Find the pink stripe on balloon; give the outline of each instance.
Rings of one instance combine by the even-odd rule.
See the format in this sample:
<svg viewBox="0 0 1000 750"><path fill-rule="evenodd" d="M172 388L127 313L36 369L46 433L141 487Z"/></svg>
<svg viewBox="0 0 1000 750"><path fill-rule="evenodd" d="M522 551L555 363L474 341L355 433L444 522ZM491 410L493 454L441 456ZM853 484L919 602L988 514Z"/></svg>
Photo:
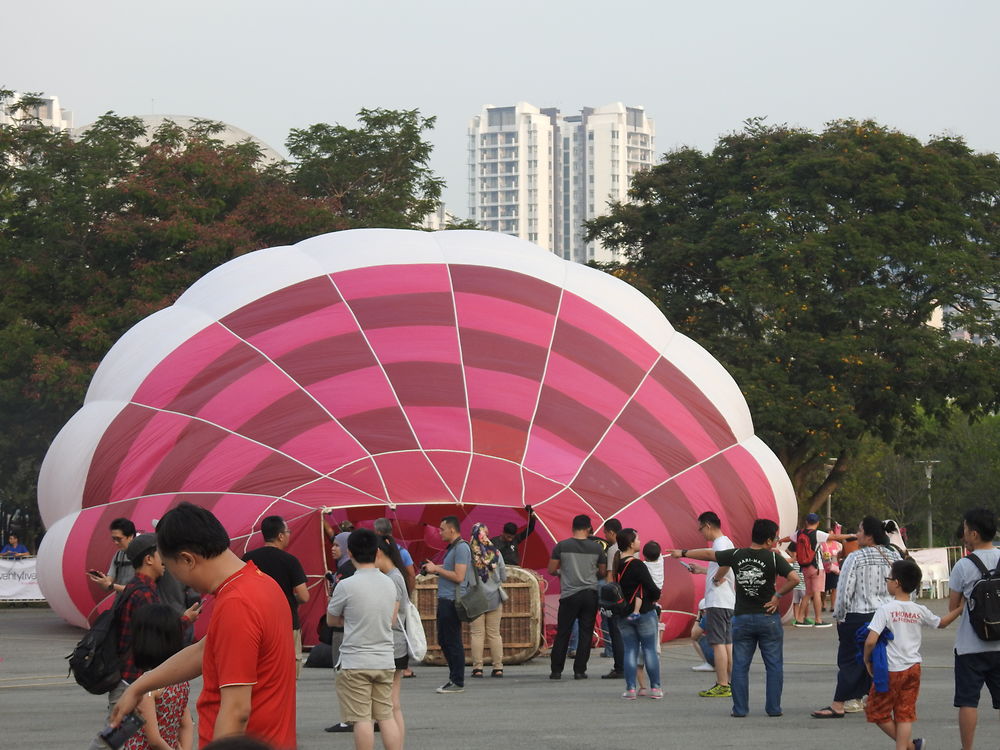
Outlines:
<svg viewBox="0 0 1000 750"><path fill-rule="evenodd" d="M653 378L647 378L636 394L635 400L645 408L654 419L676 436L682 437L685 446L695 461L701 460L713 454L721 447L704 427L705 412L701 410L697 416L689 409L693 406L692 400L682 401L672 392L664 388L662 384Z"/></svg>
<svg viewBox="0 0 1000 750"><path fill-rule="evenodd" d="M343 483L356 488L366 493L379 498L385 498L385 492L374 462L371 458L366 458L343 467L332 474L333 478Z"/></svg>
<svg viewBox="0 0 1000 750"><path fill-rule="evenodd" d="M544 383L597 412L610 421L616 417L628 399L629 395L588 369L554 352L549 359Z"/></svg>
<svg viewBox="0 0 1000 750"><path fill-rule="evenodd" d="M618 352L644 371L652 365L659 355L651 346L628 327L591 302L583 299L573 293L566 292L563 297L559 315L560 319L583 330L603 341L610 342Z"/></svg>
<svg viewBox="0 0 1000 750"><path fill-rule="evenodd" d="M521 473L520 466L514 463L483 456L473 456L471 468L462 501L468 503L520 507L522 494Z"/></svg>
<svg viewBox="0 0 1000 750"><path fill-rule="evenodd" d="M383 408L398 408L398 403L381 369L373 366L358 370L354 370L310 385L306 390L328 411L337 418Z"/></svg>
<svg viewBox="0 0 1000 750"><path fill-rule="evenodd" d="M645 445L617 424L612 426L607 435L593 454L593 458L615 468L622 476L627 477L636 494L641 495L666 480L670 476L659 462L650 454Z"/></svg>
<svg viewBox="0 0 1000 750"><path fill-rule="evenodd" d="M287 499L317 508L327 506L346 506L371 504L378 501L356 489L328 479L323 479L306 486L293 490L285 495ZM382 495L381 489L378 494Z"/></svg>
<svg viewBox="0 0 1000 750"><path fill-rule="evenodd" d="M576 473L586 454L566 441L536 424L532 430L525 458L523 462L526 468L545 475L554 480L568 483Z"/></svg>
<svg viewBox="0 0 1000 750"><path fill-rule="evenodd" d="M247 373L242 377L222 388L193 415L210 422L234 430L258 413L284 396L297 390L297 385L282 373L261 359L261 366Z"/></svg>
<svg viewBox="0 0 1000 750"><path fill-rule="evenodd" d="M331 305L270 328L247 338L248 342L266 354L269 358L276 359L290 352L321 339L326 339L358 331L357 325L348 307L340 302ZM266 297L257 304L266 304ZM235 328L234 332L241 335L239 330Z"/></svg>
<svg viewBox="0 0 1000 750"><path fill-rule="evenodd" d="M447 267L442 264L407 264L403 265L383 265L338 272L331 276L344 298L351 299L374 297L387 297L418 292L451 292L451 283Z"/></svg>
<svg viewBox="0 0 1000 750"><path fill-rule="evenodd" d="M665 392L670 393L674 399L680 402L695 418L718 448L722 448L733 444L736 441L727 421L718 408L708 397L703 390L671 362L665 359L660 359L653 368L650 375L651 379L660 384Z"/></svg>
<svg viewBox="0 0 1000 750"><path fill-rule="evenodd" d="M154 415L140 435L129 445L123 445L127 450L118 470L114 475L111 491L102 501L109 502L142 494L145 488L165 457L174 447L177 440L190 422L188 418L175 414L159 412Z"/></svg>
<svg viewBox="0 0 1000 750"><path fill-rule="evenodd" d="M471 442L471 427L467 408L446 407L440 406L434 407L406 406L405 412L415 433L420 446L426 450L446 450L469 451Z"/></svg>
<svg viewBox="0 0 1000 750"><path fill-rule="evenodd" d="M228 492L248 473L248 468L255 466L270 456L272 452L269 448L257 444L235 435L230 435L222 440L217 446L206 455L198 457L192 456L197 462L193 469L180 486L173 489L180 491Z"/></svg>
<svg viewBox="0 0 1000 750"><path fill-rule="evenodd" d="M157 365L147 376L136 391L133 400L138 403L165 408L175 400L186 386L200 373L218 359L221 354L233 348L237 341L231 333L216 323L205 328L180 345Z"/></svg>
<svg viewBox="0 0 1000 750"><path fill-rule="evenodd" d="M375 329L367 332L367 338L379 361L386 363L417 361L459 364L458 337L455 329L439 326L405 326L392 328Z"/></svg>
<svg viewBox="0 0 1000 750"><path fill-rule="evenodd" d="M386 484L390 503L411 503L452 501L447 488L442 481L431 469L427 457L417 451L377 455L374 459Z"/></svg>
<svg viewBox="0 0 1000 750"><path fill-rule="evenodd" d="M473 294L456 293L455 298L458 324L460 328L485 331L516 339L542 347L547 348L551 337L554 318L550 313L510 301Z"/></svg>
<svg viewBox="0 0 1000 750"><path fill-rule="evenodd" d="M435 467L447 486L455 497L461 497L463 488L471 460L471 454L463 452L453 452L428 450L427 455L428 459Z"/></svg>
<svg viewBox="0 0 1000 750"><path fill-rule="evenodd" d="M529 420L533 414L539 391L539 383L520 376L497 371L466 367L465 374L470 408L485 409L510 413L525 421Z"/></svg>
<svg viewBox="0 0 1000 750"><path fill-rule="evenodd" d="M342 466L366 455L362 447L338 424L329 421L299 434L290 440L277 447L283 452L306 465L324 473L328 473Z"/></svg>
<svg viewBox="0 0 1000 750"><path fill-rule="evenodd" d="M551 498L565 489L565 486L552 481L533 472L527 471L522 468L523 482L525 488L524 499L525 505L534 505Z"/></svg>

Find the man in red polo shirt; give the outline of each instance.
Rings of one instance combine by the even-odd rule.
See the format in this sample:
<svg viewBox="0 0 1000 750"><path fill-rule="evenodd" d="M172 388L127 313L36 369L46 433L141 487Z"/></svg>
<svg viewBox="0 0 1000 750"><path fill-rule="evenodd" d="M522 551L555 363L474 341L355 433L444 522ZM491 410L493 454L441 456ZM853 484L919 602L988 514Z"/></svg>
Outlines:
<svg viewBox="0 0 1000 750"><path fill-rule="evenodd" d="M203 594L214 594L215 602L206 637L140 677L123 693L110 722L116 726L145 692L203 675L203 689L198 701L200 747L219 737L244 734L263 740L279 750L293 750L296 746L295 672L292 641L288 637L292 619L280 586L251 563L245 563L229 549L229 536L216 517L205 509L186 502L166 513L157 526L157 546L168 570L175 578Z"/></svg>

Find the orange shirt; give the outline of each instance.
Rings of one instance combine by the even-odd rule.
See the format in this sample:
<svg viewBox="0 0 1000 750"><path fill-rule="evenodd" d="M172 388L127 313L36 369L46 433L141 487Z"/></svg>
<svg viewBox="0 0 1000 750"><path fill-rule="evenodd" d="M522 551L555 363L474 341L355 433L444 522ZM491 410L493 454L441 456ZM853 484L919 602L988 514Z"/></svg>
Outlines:
<svg viewBox="0 0 1000 750"><path fill-rule="evenodd" d="M253 563L248 564L228 578L216 589L214 607L208 627L203 660L203 688L197 704L199 719L199 744L202 748L212 740L221 700L220 687L252 684L252 707L246 730L247 734L270 744L279 750L293 750L296 746L296 682L290 611L281 589L273 579L259 571Z"/></svg>

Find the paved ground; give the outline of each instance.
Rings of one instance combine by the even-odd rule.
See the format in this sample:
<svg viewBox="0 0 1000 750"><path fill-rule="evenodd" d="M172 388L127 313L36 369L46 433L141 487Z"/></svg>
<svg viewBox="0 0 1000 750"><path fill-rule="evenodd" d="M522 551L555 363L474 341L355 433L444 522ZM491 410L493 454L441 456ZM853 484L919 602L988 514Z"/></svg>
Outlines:
<svg viewBox="0 0 1000 750"><path fill-rule="evenodd" d="M811 720L810 710L829 704L834 680L835 629L786 629L784 717L770 718L763 714L763 670L756 662L751 674L751 715L743 719L731 719L729 699L698 699L695 691L711 685L711 676L689 671L696 659L687 641L665 645L662 666L666 700L621 702L622 682L596 679L609 668L609 661L593 655L588 681L549 681L547 658L507 668L505 679L468 680L465 693L443 697L432 690L447 678L443 668L417 667L418 678L403 682L408 750L519 746L541 750L588 748L742 748L807 747L892 748L891 744L858 713L841 720ZM85 748L101 725L105 697L88 695L67 677L65 657L81 634L47 609L0 609L0 748ZM925 630L923 686L917 728L933 748L958 747L956 713L952 706L952 628L942 631ZM325 734L322 729L337 719L331 670L307 669L299 682L298 725L300 749L353 748L350 736ZM997 748L1000 734L996 711L981 712L978 748ZM945 610L943 600L930 603L938 614Z"/></svg>

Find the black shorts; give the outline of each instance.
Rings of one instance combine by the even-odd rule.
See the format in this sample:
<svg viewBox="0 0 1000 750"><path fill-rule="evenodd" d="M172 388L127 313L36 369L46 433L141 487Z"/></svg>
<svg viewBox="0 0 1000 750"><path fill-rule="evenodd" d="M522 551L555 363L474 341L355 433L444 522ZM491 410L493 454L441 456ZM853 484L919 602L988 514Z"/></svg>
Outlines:
<svg viewBox="0 0 1000 750"><path fill-rule="evenodd" d="M407 653L401 657L395 658L395 670L404 670L408 668L409 660L409 654Z"/></svg>
<svg viewBox="0 0 1000 750"><path fill-rule="evenodd" d="M1000 650L959 655L955 653L955 686L954 707L978 707L984 682L989 689L994 709L1000 709Z"/></svg>
<svg viewBox="0 0 1000 750"><path fill-rule="evenodd" d="M839 573L833 573L828 571L826 574L825 587L825 592L836 590L839 578Z"/></svg>

